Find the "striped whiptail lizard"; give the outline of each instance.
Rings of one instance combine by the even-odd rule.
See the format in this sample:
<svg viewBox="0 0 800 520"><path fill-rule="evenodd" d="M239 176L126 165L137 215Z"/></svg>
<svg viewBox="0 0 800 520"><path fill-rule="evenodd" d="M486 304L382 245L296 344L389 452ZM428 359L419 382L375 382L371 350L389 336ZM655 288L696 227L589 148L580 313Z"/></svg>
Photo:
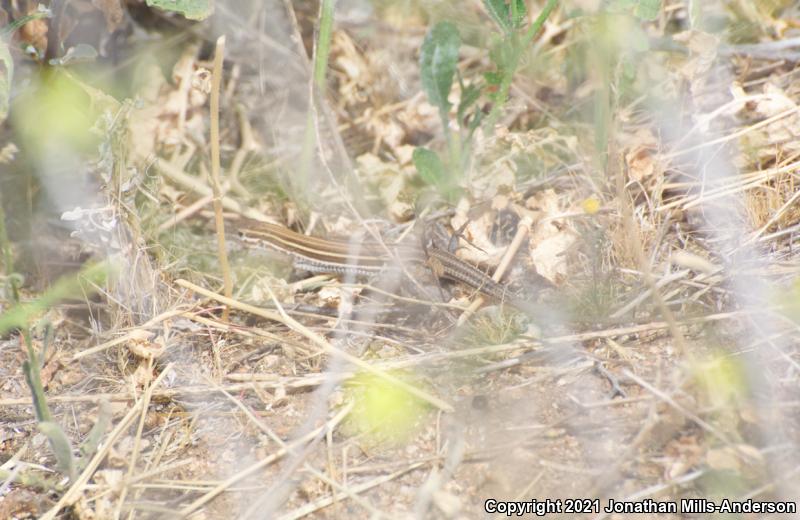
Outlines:
<svg viewBox="0 0 800 520"><path fill-rule="evenodd" d="M334 238L325 239L301 234L282 226L250 219L241 219L237 224L237 231L242 242L250 246L275 250L291 257L296 268L318 273L347 274L367 276L384 271L397 261L408 261L426 264L435 276L463 284L501 302L506 302L523 311L530 309L532 305L510 295L506 285L496 282L477 267L438 247L416 248L405 245L388 245L365 241L357 242Z"/></svg>

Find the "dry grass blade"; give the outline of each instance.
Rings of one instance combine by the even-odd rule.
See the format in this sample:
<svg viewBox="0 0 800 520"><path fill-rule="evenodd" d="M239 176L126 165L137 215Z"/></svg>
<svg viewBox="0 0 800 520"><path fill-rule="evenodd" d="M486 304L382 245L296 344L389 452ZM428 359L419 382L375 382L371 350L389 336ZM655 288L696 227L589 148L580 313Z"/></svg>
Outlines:
<svg viewBox="0 0 800 520"><path fill-rule="evenodd" d="M81 473L67 491L60 498L54 506L42 516L40 520L53 520L63 508L71 505L79 499L85 487L114 444L127 429L139 413L144 413L145 398L137 400L123 418L115 427L101 447L95 454ZM151 388L158 387L172 369L172 365L167 365L153 382Z"/></svg>
<svg viewBox="0 0 800 520"><path fill-rule="evenodd" d="M374 367L368 363L333 346L321 336L308 329L288 315L276 299L274 301L280 313L257 308L222 296L202 288L185 280L178 280L174 283L180 286L186 288L230 306L268 319L282 323L310 340L318 347L327 353L340 358L378 377L445 412L450 412L454 411L453 406L443 400L413 386L392 375Z"/></svg>

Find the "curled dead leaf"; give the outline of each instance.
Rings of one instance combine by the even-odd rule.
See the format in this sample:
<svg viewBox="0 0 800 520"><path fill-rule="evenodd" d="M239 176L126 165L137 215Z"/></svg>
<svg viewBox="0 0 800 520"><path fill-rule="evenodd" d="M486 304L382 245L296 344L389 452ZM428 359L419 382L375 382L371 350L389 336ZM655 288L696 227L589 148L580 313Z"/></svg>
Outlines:
<svg viewBox="0 0 800 520"><path fill-rule="evenodd" d="M139 79L142 105L131 112L129 126L129 141L134 162L148 165L153 156L192 140L189 136L206 136L204 114L206 101L208 97L204 80L206 71L198 66L196 59L198 48L189 46L175 65L172 72L173 83L167 82L156 64L146 65Z"/></svg>
<svg viewBox="0 0 800 520"><path fill-rule="evenodd" d="M472 206L469 200L464 198L457 204L455 212L450 223L453 229L461 229L464 237L474 247L463 247L458 252L459 257L470 262L478 264L483 263L495 265L499 262L506 248L496 245L491 239L491 231L495 222L496 212L492 211L485 211L479 214L471 212Z"/></svg>
<svg viewBox="0 0 800 520"><path fill-rule="evenodd" d="M148 360L160 358L166 351L166 344L163 336L158 336L153 342L145 339L132 339L127 343L127 347L130 352L137 357Z"/></svg>
<svg viewBox="0 0 800 520"><path fill-rule="evenodd" d="M410 160L414 148L409 146L398 147L400 163L383 161L375 155L370 153L364 154L357 158L359 176L374 190L378 193L393 220L402 222L407 220L413 216L413 206L411 202L411 193L410 182L415 176L415 169Z"/></svg>
<svg viewBox="0 0 800 520"><path fill-rule="evenodd" d="M20 40L31 45L41 52L47 47L48 19L39 18L30 21L22 26L18 33ZM38 8L33 5L27 14L34 14Z"/></svg>
<svg viewBox="0 0 800 520"><path fill-rule="evenodd" d="M562 213L557 193L552 188L537 193L526 201L526 207L537 214L537 221L531 229L529 244L529 253L538 273L552 283L558 286L567 275L567 257L566 253L576 241L577 235L567 223L557 218Z"/></svg>
<svg viewBox="0 0 800 520"><path fill-rule="evenodd" d="M629 176L633 180L639 182L654 175L655 173L663 171L663 167L660 165L656 155L658 148L658 143L649 129L645 128L641 128L636 132L632 138L625 154L625 160Z"/></svg>
<svg viewBox="0 0 800 520"><path fill-rule="evenodd" d="M747 123L772 118L776 118L764 126L753 127L739 137L739 148L742 152L736 157L736 164L741 167L746 167L754 163L772 160L778 150L779 155L790 156L800 152L800 144L796 137L800 132L800 115L797 104L783 89L767 81L763 87L763 93L759 95L749 95L742 90L733 90L734 98L744 101L739 116Z"/></svg>
<svg viewBox="0 0 800 520"><path fill-rule="evenodd" d="M339 287L329 286L324 286L318 293L319 298L327 305L332 306L337 306L342 298L342 292Z"/></svg>
<svg viewBox="0 0 800 520"><path fill-rule="evenodd" d="M146 366L146 364L140 364L133 373L132 378L134 384L136 388L144 388L153 381L154 377L151 369Z"/></svg>

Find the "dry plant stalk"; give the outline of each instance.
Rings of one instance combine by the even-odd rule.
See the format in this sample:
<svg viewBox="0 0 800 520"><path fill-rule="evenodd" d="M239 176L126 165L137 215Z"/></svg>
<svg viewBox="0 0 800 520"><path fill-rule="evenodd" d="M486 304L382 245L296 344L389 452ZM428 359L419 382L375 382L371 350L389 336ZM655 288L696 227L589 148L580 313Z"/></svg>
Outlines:
<svg viewBox="0 0 800 520"><path fill-rule="evenodd" d="M662 297L652 273L642 245L636 239L633 211L624 186L627 171L621 166L623 162L612 147L609 153L609 170L616 173L616 186L617 196L620 207L621 219L629 247L634 255L645 283L656 306L661 313L678 350L683 354L690 353L684 337L678 326L676 318Z"/></svg>
<svg viewBox="0 0 800 520"><path fill-rule="evenodd" d="M213 201L219 261L222 271L224 283L224 293L227 298L232 297L232 281L225 243L224 221L222 211L222 191L220 177L220 153L219 130L219 101L221 85L222 68L224 56L225 36L220 36L216 43L212 80L212 86L210 102L210 135L211 157L211 169L212 187L214 196ZM223 320L227 322L229 315L229 310L227 306L223 312Z"/></svg>

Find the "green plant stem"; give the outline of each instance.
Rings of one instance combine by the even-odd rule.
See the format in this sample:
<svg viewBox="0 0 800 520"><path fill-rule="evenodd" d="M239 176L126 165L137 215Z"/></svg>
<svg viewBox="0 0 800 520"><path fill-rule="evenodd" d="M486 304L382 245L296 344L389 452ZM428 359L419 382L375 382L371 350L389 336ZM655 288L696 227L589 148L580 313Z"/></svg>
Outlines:
<svg viewBox="0 0 800 520"><path fill-rule="evenodd" d="M320 17L319 28L315 44L313 60L313 83L309 98L309 103L300 162L300 171L298 177L298 184L292 187L297 191L297 195L306 196L309 177L315 149L317 144L315 126L317 122L315 115L316 109L317 97L323 98L326 86L326 75L330 49L332 30L336 0L323 0L320 6Z"/></svg>
<svg viewBox="0 0 800 520"><path fill-rule="evenodd" d="M540 14L531 26L530 26L523 39L522 45L522 49L526 48L532 41L541 28L543 24L557 5L558 0L548 0L547 3Z"/></svg>
<svg viewBox="0 0 800 520"><path fill-rule="evenodd" d="M68 298L84 297L88 293L94 291L96 286L101 286L113 271L113 264L109 261L90 265L76 275L72 275L61 278L50 288L40 296L38 300L24 304L19 304L11 308L0 317L0 336L15 328L26 328L33 318L46 311L61 300Z"/></svg>
<svg viewBox="0 0 800 520"><path fill-rule="evenodd" d="M33 361L27 360L23 363L23 372L27 383L31 392L33 405L38 422L51 421L51 414L47 405L40 374L40 369L38 366L38 355Z"/></svg>
<svg viewBox="0 0 800 520"><path fill-rule="evenodd" d="M13 255L7 233L5 213L2 206L2 200L0 200L0 253L2 253L3 266L10 294L11 299L15 304L19 304L19 283L18 278L14 272L14 266Z"/></svg>
<svg viewBox="0 0 800 520"><path fill-rule="evenodd" d="M29 22L38 19L47 18L51 16L51 11L49 10L38 11L24 16L11 22L0 29L0 38L6 37Z"/></svg>
<svg viewBox="0 0 800 520"><path fill-rule="evenodd" d="M324 92L327 67L330 51L330 47L335 5L337 0L323 0L321 7L319 31L314 59L314 82L316 87L320 92Z"/></svg>
<svg viewBox="0 0 800 520"><path fill-rule="evenodd" d="M512 47L513 51L510 66L503 73L497 94L495 103L487 119L487 127L491 131L498 119L502 110L505 106L512 81L518 67L523 52L531 43L538 32L557 4L559 0L548 0L542 11L534 22L528 29L521 40L516 33L510 36L514 39Z"/></svg>
<svg viewBox="0 0 800 520"><path fill-rule="evenodd" d="M38 422L52 421L52 416L46 403L46 399L41 378L41 370L42 362L40 357L33 347L32 334L32 330L28 330L23 333L25 345L26 343L28 359L23 362L23 372L27 383L31 392L36 416Z"/></svg>

